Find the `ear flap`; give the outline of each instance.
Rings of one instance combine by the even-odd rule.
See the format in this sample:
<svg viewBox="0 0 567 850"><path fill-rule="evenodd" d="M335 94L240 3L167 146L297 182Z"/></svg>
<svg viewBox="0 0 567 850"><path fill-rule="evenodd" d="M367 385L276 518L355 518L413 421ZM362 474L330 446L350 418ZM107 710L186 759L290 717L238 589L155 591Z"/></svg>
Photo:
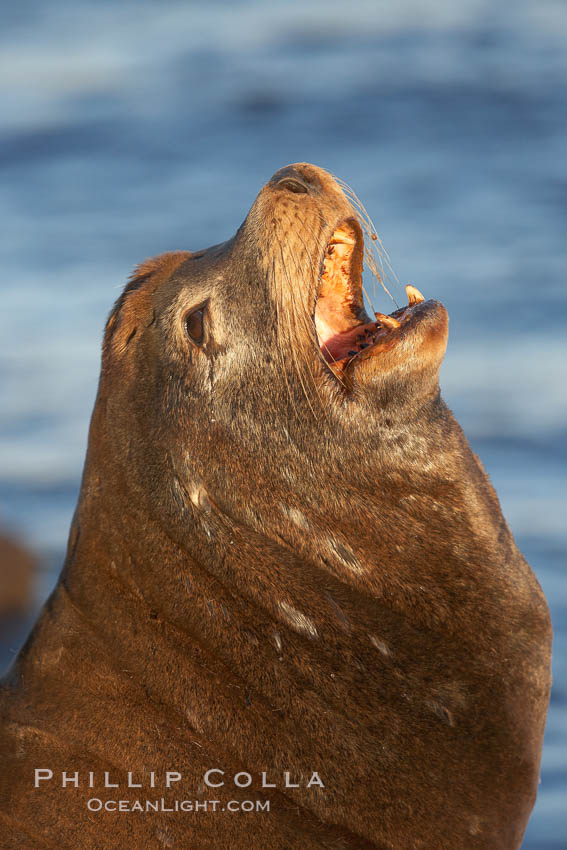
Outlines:
<svg viewBox="0 0 567 850"><path fill-rule="evenodd" d="M147 325L152 321L151 306L151 297L156 288L170 277L181 263L191 257L191 252L185 251L163 253L156 257L145 260L135 269L122 293L116 302L106 324L103 348L103 354L122 355L136 334L138 327Z"/></svg>

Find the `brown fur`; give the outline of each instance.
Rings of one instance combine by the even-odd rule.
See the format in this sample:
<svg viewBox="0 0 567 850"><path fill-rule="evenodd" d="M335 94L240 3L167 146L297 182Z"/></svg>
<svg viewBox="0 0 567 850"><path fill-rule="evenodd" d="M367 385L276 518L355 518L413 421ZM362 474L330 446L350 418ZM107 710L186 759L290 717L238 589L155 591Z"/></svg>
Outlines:
<svg viewBox="0 0 567 850"><path fill-rule="evenodd" d="M323 170L304 164L283 168L263 189L234 239L201 253L168 255L142 265L110 317L80 497L59 582L2 689L2 848L186 848L245 849L378 848L447 850L519 848L536 792L549 684L550 622L541 589L513 541L485 473L438 393L438 373L447 337L446 312L432 301L396 346L364 359L339 382L318 354L312 321L320 258L335 224L356 213L336 182ZM270 799L271 813L91 814L85 804L91 798ZM33 768L116 777L179 769L185 778L174 790L66 788L52 782L34 790ZM253 773L253 788L203 789L203 775L210 768ZM186 312L206 302L206 336L200 349L183 332ZM304 181L309 191L298 195L278 184L288 174ZM303 783L300 789L281 788L284 770ZM281 787L261 791L261 771ZM326 788L304 786L315 770Z"/></svg>

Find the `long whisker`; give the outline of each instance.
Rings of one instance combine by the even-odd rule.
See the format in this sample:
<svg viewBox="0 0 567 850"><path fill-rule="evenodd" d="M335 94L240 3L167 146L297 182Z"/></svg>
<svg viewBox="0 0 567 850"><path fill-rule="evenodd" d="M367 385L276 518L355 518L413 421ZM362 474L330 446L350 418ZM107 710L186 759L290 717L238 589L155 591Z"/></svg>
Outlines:
<svg viewBox="0 0 567 850"><path fill-rule="evenodd" d="M306 386L304 378L294 345L290 346L293 359L293 363L295 370L300 382L303 393L316 420L317 416L311 402L310 396ZM293 298L294 292L293 285L289 275L281 241L278 238L278 243L283 273L287 279L288 291ZM293 312L285 308L285 316L287 323L290 342L296 339L292 325Z"/></svg>
<svg viewBox="0 0 567 850"><path fill-rule="evenodd" d="M287 371L287 365L285 359L285 353L282 346L276 344L276 350L279 361L280 371L283 375L285 380L288 397L296 415L297 411L294 398L289 381ZM276 322L276 328L278 335L280 327L281 301L280 296L275 298ZM275 257L273 257L271 271L274 288L278 287L278 281L276 271L276 264Z"/></svg>
<svg viewBox="0 0 567 850"><path fill-rule="evenodd" d="M308 275L310 257L313 255L313 249L309 250L299 230L296 235L302 244L307 268L303 270L294 251L290 252L290 258L293 262L298 280L309 279L309 290L304 294L302 309L300 313L301 320L319 355L320 359L325 362L319 347L313 312L310 308L310 301L314 304L317 296L315 277L319 270L315 269L315 276ZM315 257L317 258L322 254L321 235L308 227L305 221L300 219L300 223L304 230L308 232L315 242ZM320 395L319 388L309 359L307 365L308 372L311 383L317 394L319 403L325 415L327 415L327 410Z"/></svg>
<svg viewBox="0 0 567 850"><path fill-rule="evenodd" d="M364 255L365 261L368 268L394 303L399 307L398 303L385 283L387 276L384 266L385 264L395 283L401 287L399 279L393 267L391 260L367 211L351 186L339 177L332 175L342 189L354 208L360 223L367 236Z"/></svg>

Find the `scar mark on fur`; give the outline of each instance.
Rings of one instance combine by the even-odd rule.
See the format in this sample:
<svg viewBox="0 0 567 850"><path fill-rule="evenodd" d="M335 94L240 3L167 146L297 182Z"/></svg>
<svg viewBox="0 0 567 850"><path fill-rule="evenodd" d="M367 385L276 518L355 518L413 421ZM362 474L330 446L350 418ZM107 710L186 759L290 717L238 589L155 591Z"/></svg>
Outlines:
<svg viewBox="0 0 567 850"><path fill-rule="evenodd" d="M211 509L211 504L206 490L201 486L195 486L190 493L190 498L194 506L206 513L210 513Z"/></svg>
<svg viewBox="0 0 567 850"><path fill-rule="evenodd" d="M328 535L326 542L328 551L339 558L349 569L356 573L360 574L364 572L364 571L353 552L351 552L343 543Z"/></svg>
<svg viewBox="0 0 567 850"><path fill-rule="evenodd" d="M371 633L369 636L370 641L374 647L380 651L384 655L389 657L392 653L387 644Z"/></svg>
<svg viewBox="0 0 567 850"><path fill-rule="evenodd" d="M301 511L293 507L289 507L281 502L281 509L289 518L297 526L304 530L308 530L310 527L309 521Z"/></svg>
<svg viewBox="0 0 567 850"><path fill-rule="evenodd" d="M279 602L279 607L289 625L297 631L302 632L313 638L318 638L319 634L316 626L312 619L302 613L292 606L284 602Z"/></svg>

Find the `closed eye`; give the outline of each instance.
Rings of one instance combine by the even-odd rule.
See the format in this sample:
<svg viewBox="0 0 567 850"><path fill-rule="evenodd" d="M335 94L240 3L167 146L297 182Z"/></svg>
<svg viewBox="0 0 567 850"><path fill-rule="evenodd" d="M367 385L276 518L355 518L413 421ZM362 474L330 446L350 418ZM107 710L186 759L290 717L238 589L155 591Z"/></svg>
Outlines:
<svg viewBox="0 0 567 850"><path fill-rule="evenodd" d="M308 191L307 187L301 182L293 178L284 178L278 182L278 186L289 190L294 193L307 193Z"/></svg>

